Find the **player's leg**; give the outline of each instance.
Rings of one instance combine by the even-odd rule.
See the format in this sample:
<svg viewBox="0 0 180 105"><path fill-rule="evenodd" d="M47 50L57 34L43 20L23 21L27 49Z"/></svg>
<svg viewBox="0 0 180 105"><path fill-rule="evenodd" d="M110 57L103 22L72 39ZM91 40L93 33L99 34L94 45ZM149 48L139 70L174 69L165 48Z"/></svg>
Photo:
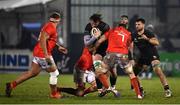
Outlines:
<svg viewBox="0 0 180 105"><path fill-rule="evenodd" d="M100 54L96 54L92 56L93 58L93 65L95 69L95 71L96 71L98 64L101 63L102 59L102 56ZM98 92L100 93L102 90L103 85L102 84L98 77L96 77L96 84ZM96 67L95 68L95 66L96 66Z"/></svg>
<svg viewBox="0 0 180 105"><path fill-rule="evenodd" d="M147 79L152 79L152 74L153 76L152 72L153 70L152 66L149 66L149 68L147 72Z"/></svg>
<svg viewBox="0 0 180 105"><path fill-rule="evenodd" d="M104 70L104 74L103 75L103 71L101 75L101 72L99 74L99 76L102 76L104 79L101 81L105 80L106 84L107 84L105 88L105 84L104 86L105 90L104 88L103 91L98 95L101 97L102 97L108 93L111 92L113 93L115 97L119 97L120 95L118 91L116 90L112 90L110 86L109 87L108 79L110 71L111 70L115 69L114 70L116 69L117 60L116 62L117 57L116 54L112 53L107 54L104 58L102 65L102 68L105 68L103 70L99 70L102 71ZM103 76L106 74L106 75L104 78ZM116 74L115 70L114 73L115 74ZM97 72L96 74L98 74Z"/></svg>
<svg viewBox="0 0 180 105"><path fill-rule="evenodd" d="M87 88L84 90L84 94L83 95L93 92L97 91L96 81L95 80L95 76L94 72L90 71L89 70L86 76L86 82L90 84L91 86Z"/></svg>
<svg viewBox="0 0 180 105"><path fill-rule="evenodd" d="M35 63L33 59L32 65L31 63L31 68L27 71L25 72L21 75L15 80L11 82L6 83L6 88L5 93L6 91L6 96L9 97L11 96L12 89L15 89L16 86L29 79L33 77L34 77L39 74L41 69L39 65L40 64Z"/></svg>
<svg viewBox="0 0 180 105"><path fill-rule="evenodd" d="M63 92L77 96L83 97L82 96L84 95L85 83L85 75L84 70L79 69L79 66L78 68L76 64L73 71L74 78L74 82L76 86L76 89L67 87L58 87L58 91Z"/></svg>
<svg viewBox="0 0 180 105"><path fill-rule="evenodd" d="M96 76L100 81L102 83L103 87L101 91L98 96L101 97L102 97L111 91L111 89L108 81L109 73L107 67L105 67L105 64L101 61L99 62L98 62L97 66L94 67L96 67L96 71L95 72Z"/></svg>
<svg viewBox="0 0 180 105"><path fill-rule="evenodd" d="M163 85L165 92L165 97L171 97L172 96L172 92L170 90L166 77L162 71L162 68L160 66L160 61L158 60L153 60L152 62L152 66L155 73L156 73L160 80L162 85Z"/></svg>
<svg viewBox="0 0 180 105"><path fill-rule="evenodd" d="M141 93L139 85L139 81L137 77L135 75L133 71L132 65L127 65L129 66L126 66L125 70L128 75L129 75L131 82L131 83L134 88L136 95L138 99L142 99L143 98Z"/></svg>
<svg viewBox="0 0 180 105"><path fill-rule="evenodd" d="M51 91L50 97L53 98L61 98L62 97L59 91L57 91L57 84L59 72L52 57L51 58L51 62L52 64L51 65L47 65L47 69L46 67L47 73L48 71L50 75L49 79L49 83Z"/></svg>
<svg viewBox="0 0 180 105"><path fill-rule="evenodd" d="M104 62L102 60L102 56L99 54L95 54L93 57L93 63L95 70L95 72L96 76L105 88L109 88L108 80L107 69L103 66L105 66Z"/></svg>
<svg viewBox="0 0 180 105"><path fill-rule="evenodd" d="M146 71L146 65L150 65L151 63L151 62L144 58L140 57L136 62L136 63L133 68L133 71L138 80L138 84L140 88L141 93L143 97L145 96L145 92L142 85L140 80L139 80L138 76L142 71ZM131 84L131 89L133 89L133 87Z"/></svg>
<svg viewBox="0 0 180 105"><path fill-rule="evenodd" d="M114 68L110 70L111 74L110 75L110 81L111 87L114 91L115 89L115 87L117 79L117 68L116 70L117 66L114 67Z"/></svg>

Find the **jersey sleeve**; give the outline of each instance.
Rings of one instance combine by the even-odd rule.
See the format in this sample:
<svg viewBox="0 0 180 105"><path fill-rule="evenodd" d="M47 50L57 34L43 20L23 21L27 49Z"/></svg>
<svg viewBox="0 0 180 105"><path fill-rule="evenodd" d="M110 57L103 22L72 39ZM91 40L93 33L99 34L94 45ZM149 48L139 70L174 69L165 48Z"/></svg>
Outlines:
<svg viewBox="0 0 180 105"><path fill-rule="evenodd" d="M50 36L54 34L56 29L54 28L55 27L50 24L48 24L44 26L42 30L44 32L45 32Z"/></svg>
<svg viewBox="0 0 180 105"><path fill-rule="evenodd" d="M91 29L90 24L87 24L84 31L84 35L92 35L90 33Z"/></svg>
<svg viewBox="0 0 180 105"><path fill-rule="evenodd" d="M110 34L110 30L104 33L104 34L107 39L108 39L108 38Z"/></svg>
<svg viewBox="0 0 180 105"><path fill-rule="evenodd" d="M103 27L102 33L104 33L108 31L109 31L110 28L108 24L105 24L104 29Z"/></svg>

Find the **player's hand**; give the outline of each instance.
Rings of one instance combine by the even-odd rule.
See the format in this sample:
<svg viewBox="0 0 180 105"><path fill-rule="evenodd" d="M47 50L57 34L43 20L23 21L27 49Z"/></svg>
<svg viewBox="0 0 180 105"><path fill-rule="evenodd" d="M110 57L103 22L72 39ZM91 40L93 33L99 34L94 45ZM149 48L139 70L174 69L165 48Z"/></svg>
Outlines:
<svg viewBox="0 0 180 105"><path fill-rule="evenodd" d="M68 50L64 47L60 46L59 45L58 50L64 54L67 54L68 52Z"/></svg>
<svg viewBox="0 0 180 105"><path fill-rule="evenodd" d="M135 64L135 60L130 60L129 62L133 67Z"/></svg>
<svg viewBox="0 0 180 105"><path fill-rule="evenodd" d="M49 55L47 55L46 54L45 59L48 64L48 65L52 65L52 63L51 59Z"/></svg>
<svg viewBox="0 0 180 105"><path fill-rule="evenodd" d="M142 38L146 40L149 40L149 38L144 34L140 36L142 37Z"/></svg>

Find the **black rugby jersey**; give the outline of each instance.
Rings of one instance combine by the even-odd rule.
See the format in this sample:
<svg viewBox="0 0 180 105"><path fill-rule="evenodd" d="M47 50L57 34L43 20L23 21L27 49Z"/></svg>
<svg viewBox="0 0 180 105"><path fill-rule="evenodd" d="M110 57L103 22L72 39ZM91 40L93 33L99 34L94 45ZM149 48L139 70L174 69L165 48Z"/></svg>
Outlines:
<svg viewBox="0 0 180 105"><path fill-rule="evenodd" d="M132 33L132 41L133 41L135 46L139 49L141 56L147 58L147 57L150 58L148 57L152 58L154 56L155 57L159 57L156 46L154 45L153 45L146 40L144 38L143 40L140 34L139 36L137 32L133 32L135 33ZM144 33L142 33L148 37L148 38L152 38L156 36L151 32L148 30L144 30Z"/></svg>
<svg viewBox="0 0 180 105"><path fill-rule="evenodd" d="M108 45L108 41L106 40L105 42L101 43L101 45L97 48L96 53L101 54L99 55L105 56L107 47ZM97 27L95 28L97 28L102 32L101 35L102 35L110 29L109 25L102 21L101 21ZM85 35L91 35L91 33L92 27L90 23L88 23L85 28L84 36ZM94 43L95 45L96 40Z"/></svg>

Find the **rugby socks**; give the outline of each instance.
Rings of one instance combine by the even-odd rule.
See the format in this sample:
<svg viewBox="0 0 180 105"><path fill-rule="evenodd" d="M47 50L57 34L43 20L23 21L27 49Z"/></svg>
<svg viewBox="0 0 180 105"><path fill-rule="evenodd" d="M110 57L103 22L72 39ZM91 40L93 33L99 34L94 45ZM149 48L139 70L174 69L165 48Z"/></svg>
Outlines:
<svg viewBox="0 0 180 105"><path fill-rule="evenodd" d="M137 77L133 78L131 80L132 87L133 86L137 96L140 95L141 95L140 89L138 83Z"/></svg>
<svg viewBox="0 0 180 105"><path fill-rule="evenodd" d="M98 78L96 78L96 81L97 89L102 89L102 84Z"/></svg>
<svg viewBox="0 0 180 105"><path fill-rule="evenodd" d="M107 90L109 88L108 79L108 78L106 74L101 74L100 76L99 74L99 79L100 81Z"/></svg>
<svg viewBox="0 0 180 105"><path fill-rule="evenodd" d="M77 91L77 89L71 88L59 88L58 86L57 90L60 92L64 92L69 94L76 95Z"/></svg>
<svg viewBox="0 0 180 105"><path fill-rule="evenodd" d="M17 82L15 81L14 81L10 83L12 85L10 85L13 90L17 85Z"/></svg>
<svg viewBox="0 0 180 105"><path fill-rule="evenodd" d="M115 86L116 84L117 77L111 76L110 77L110 82L111 86Z"/></svg>

